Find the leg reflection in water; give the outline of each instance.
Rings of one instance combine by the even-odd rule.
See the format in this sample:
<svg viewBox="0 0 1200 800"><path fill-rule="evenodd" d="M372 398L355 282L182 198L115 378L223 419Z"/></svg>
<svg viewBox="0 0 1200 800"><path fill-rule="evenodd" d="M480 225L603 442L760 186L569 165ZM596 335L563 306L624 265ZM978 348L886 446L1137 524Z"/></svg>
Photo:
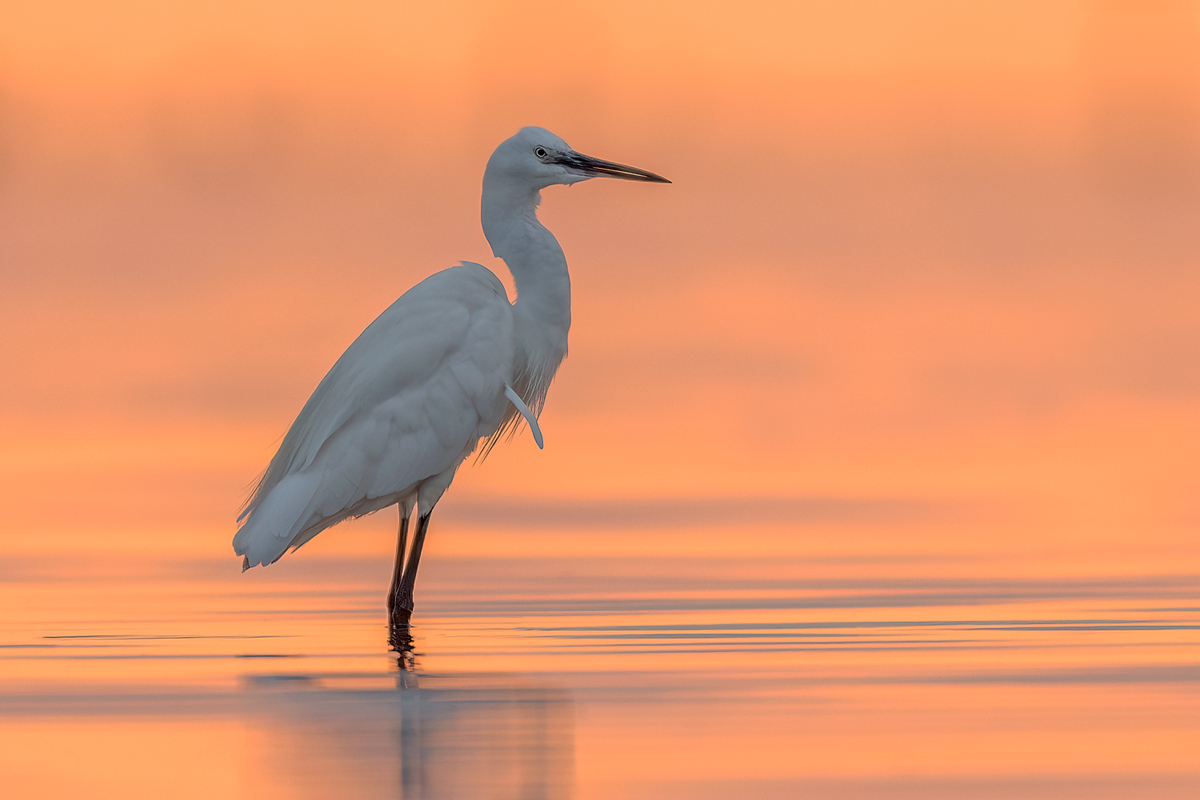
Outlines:
<svg viewBox="0 0 1200 800"><path fill-rule="evenodd" d="M544 685L537 677L494 673L432 673L419 670L414 627L390 614L388 639L398 667L389 676L380 672L349 673L341 672L250 676L246 684L257 695L251 705L262 724L261 750L248 787L248 796L284 796L298 798L353 797L357 800L400 797L404 800L435 800L476 797L557 799L571 797L574 783L574 720L572 699L566 691Z"/></svg>
<svg viewBox="0 0 1200 800"><path fill-rule="evenodd" d="M414 675L404 681L400 693L400 773L401 795L405 800L479 797L563 799L571 796L574 780L574 723L571 699L565 692L525 682L513 675L441 675L421 674L419 687Z"/></svg>
<svg viewBox="0 0 1200 800"><path fill-rule="evenodd" d="M399 696L400 776L402 798L457 798L461 797L564 798L572 794L574 765L574 725L572 703L567 692L544 687L511 674L419 674L413 629L407 620L397 625L393 615L388 642L397 658L396 684Z"/></svg>

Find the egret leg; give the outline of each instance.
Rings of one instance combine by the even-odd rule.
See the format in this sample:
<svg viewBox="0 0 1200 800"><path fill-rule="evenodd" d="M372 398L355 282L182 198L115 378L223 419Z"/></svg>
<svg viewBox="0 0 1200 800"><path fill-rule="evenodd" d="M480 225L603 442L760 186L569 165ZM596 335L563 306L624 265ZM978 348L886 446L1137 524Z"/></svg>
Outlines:
<svg viewBox="0 0 1200 800"><path fill-rule="evenodd" d="M420 558L429 522L429 513L418 517L417 527L413 540L412 546L399 583L391 597L392 601L391 611L393 615L404 613L410 616L414 607L413 592Z"/></svg>
<svg viewBox="0 0 1200 800"><path fill-rule="evenodd" d="M401 507L401 514L399 523L398 542L393 574L390 588L387 598L387 608L389 612L393 611L395 600L398 594L403 571L407 546L408 516Z"/></svg>

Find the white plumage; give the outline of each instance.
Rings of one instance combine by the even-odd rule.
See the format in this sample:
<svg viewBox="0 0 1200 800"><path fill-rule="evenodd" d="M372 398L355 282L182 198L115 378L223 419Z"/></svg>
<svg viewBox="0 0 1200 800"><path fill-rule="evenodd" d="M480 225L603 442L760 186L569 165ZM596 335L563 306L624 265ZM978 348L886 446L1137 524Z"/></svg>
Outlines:
<svg viewBox="0 0 1200 800"><path fill-rule="evenodd" d="M466 263L434 274L405 293L385 311L345 351L306 402L239 517L242 524L232 543L245 568L269 564L337 522L399 503L402 523L393 596L402 573L410 573L407 605L428 517L462 462L486 438L486 449L525 417L541 446L537 419L554 375L565 354L570 320L570 284L565 257L555 238L536 218L541 188L604 176L667 183L655 174L581 155L543 128L526 128L500 145L489 161L484 178L482 221L490 245L511 269L519 297L511 304L498 277L480 264ZM407 565L403 565L407 520L415 506L422 522Z"/></svg>
<svg viewBox="0 0 1200 800"><path fill-rule="evenodd" d="M341 356L302 409L241 517L250 517L234 539L235 551L245 556L245 567L273 563L290 546L299 546L330 525L401 502L410 502L424 481L455 470L480 438L495 433L505 414L504 386L512 382L513 342L512 308L502 285L493 273L478 264L466 264L435 274L413 287L377 318ZM438 497L449 483L450 476L434 483ZM428 491L420 506L429 508L438 498Z"/></svg>

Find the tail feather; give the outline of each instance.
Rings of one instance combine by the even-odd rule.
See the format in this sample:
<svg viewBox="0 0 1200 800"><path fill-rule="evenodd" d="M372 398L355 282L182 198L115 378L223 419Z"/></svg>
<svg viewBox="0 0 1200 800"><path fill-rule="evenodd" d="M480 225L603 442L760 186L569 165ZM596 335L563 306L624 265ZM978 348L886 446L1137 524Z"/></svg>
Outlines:
<svg viewBox="0 0 1200 800"><path fill-rule="evenodd" d="M235 554L244 556L243 569L261 564L265 566L279 559L303 528L311 513L310 507L320 485L319 476L299 473L288 476L279 482L245 520L233 539Z"/></svg>

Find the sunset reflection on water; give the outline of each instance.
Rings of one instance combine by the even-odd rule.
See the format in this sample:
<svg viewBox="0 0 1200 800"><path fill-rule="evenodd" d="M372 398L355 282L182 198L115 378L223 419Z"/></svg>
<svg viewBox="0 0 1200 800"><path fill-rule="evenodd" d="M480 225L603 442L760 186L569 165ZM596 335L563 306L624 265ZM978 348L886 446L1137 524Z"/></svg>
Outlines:
<svg viewBox="0 0 1200 800"><path fill-rule="evenodd" d="M220 562L184 561L148 566L119 584L106 579L106 566L60 560L53 579L6 584L4 607L24 609L24 622L0 654L2 769L21 796L64 796L80 791L152 797L168 784L183 797L468 797L715 797L730 792L752 797L820 796L1189 797L1200 785L1197 757L1200 620L1195 574L1171 572L1060 576L991 569L970 559L905 557L899 551L875 557L773 557L431 558L420 591L413 672L404 672L387 652L380 588L387 562L314 555L245 580ZM845 530L823 529L821 538L853 539Z"/></svg>

